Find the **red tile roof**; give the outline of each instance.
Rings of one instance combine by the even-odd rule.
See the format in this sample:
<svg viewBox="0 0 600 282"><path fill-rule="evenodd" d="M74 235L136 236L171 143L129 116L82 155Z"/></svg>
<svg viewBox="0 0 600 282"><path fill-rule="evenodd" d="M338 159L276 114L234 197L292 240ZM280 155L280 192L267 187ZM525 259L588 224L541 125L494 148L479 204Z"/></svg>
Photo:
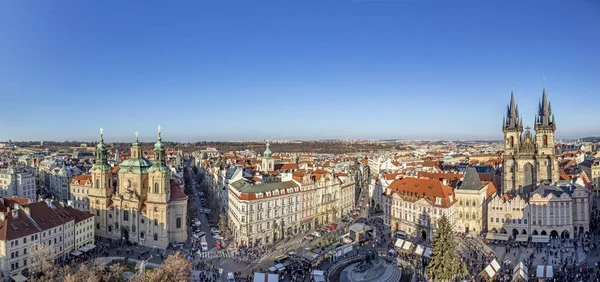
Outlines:
<svg viewBox="0 0 600 282"><path fill-rule="evenodd" d="M86 182L89 181L91 182L92 180L92 176L88 174L81 174L83 175L79 175L73 178L71 184L82 186L86 185Z"/></svg>
<svg viewBox="0 0 600 282"><path fill-rule="evenodd" d="M388 186L393 192L399 194L404 200L411 201L416 201L422 198L426 198L432 205L446 208L451 206L456 201L453 190L450 186L444 185L440 180L423 179L409 177L401 179L396 179ZM441 204L435 204L435 198L441 198ZM452 196L452 200L451 202L450 196Z"/></svg>
<svg viewBox="0 0 600 282"><path fill-rule="evenodd" d="M171 194L171 200L177 201L180 200L187 200L188 197L187 196L178 184L173 180L171 180L170 187L171 191L170 196Z"/></svg>
<svg viewBox="0 0 600 282"><path fill-rule="evenodd" d="M40 232L36 225L22 209L21 209L5 213L5 219L2 221L0 221L0 240L6 241L7 240L12 240Z"/></svg>

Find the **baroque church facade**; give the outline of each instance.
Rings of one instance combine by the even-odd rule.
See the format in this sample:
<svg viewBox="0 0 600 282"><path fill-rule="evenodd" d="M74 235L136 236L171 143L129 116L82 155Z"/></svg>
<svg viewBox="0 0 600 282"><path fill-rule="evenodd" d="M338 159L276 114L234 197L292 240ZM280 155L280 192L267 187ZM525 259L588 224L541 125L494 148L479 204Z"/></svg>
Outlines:
<svg viewBox="0 0 600 282"><path fill-rule="evenodd" d="M103 139L102 130L100 140L96 149L96 159L91 171L92 179L89 189L89 211L96 216L96 235L109 238L125 240L145 246L165 248L171 243L180 242L185 242L187 238L187 204L188 198L180 187L171 178L170 170L166 164L165 148L161 140L160 126L158 132L158 139L154 146L152 162L145 157L136 132L136 140L131 146L131 157L121 162L117 171L116 182L113 176L113 169L108 162L108 151Z"/></svg>
<svg viewBox="0 0 600 282"><path fill-rule="evenodd" d="M555 137L556 126L550 103L547 99L545 88L544 89L534 124L535 134L532 134L529 127L523 128L522 118L519 113L518 106L515 102L514 93L511 93L511 99L508 107L506 116L503 121L502 128L504 136L503 174L502 191L504 193L511 192L519 194L528 194L534 191L538 185L555 183L559 178L558 162L555 157Z"/></svg>

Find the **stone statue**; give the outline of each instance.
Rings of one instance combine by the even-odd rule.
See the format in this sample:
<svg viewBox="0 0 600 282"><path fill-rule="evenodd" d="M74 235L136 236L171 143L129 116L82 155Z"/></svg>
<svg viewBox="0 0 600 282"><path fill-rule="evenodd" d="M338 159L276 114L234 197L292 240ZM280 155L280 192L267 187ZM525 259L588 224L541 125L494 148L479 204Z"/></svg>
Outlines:
<svg viewBox="0 0 600 282"><path fill-rule="evenodd" d="M368 250L365 255L365 260L360 263L353 271L356 272L364 272L369 269L374 267L375 265L378 261L379 260L377 252L376 252L372 250Z"/></svg>

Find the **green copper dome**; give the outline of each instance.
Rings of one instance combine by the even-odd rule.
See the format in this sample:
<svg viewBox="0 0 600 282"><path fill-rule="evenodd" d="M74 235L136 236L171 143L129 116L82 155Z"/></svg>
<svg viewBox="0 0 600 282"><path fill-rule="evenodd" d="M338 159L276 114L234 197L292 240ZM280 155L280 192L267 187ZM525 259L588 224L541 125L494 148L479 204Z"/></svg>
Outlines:
<svg viewBox="0 0 600 282"><path fill-rule="evenodd" d="M271 158L272 153L270 149L270 144L268 140L266 144L266 149L263 154L264 158Z"/></svg>

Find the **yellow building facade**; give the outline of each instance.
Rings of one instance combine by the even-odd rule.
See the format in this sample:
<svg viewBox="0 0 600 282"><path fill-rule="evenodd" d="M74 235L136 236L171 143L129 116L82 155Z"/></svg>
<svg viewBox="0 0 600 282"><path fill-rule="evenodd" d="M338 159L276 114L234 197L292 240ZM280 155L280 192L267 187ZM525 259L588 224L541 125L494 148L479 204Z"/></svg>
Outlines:
<svg viewBox="0 0 600 282"><path fill-rule="evenodd" d="M171 179L170 170L166 165L165 158L165 150L161 140L160 127L157 141L154 147L154 157L152 162L144 157L141 145L137 139L131 146L131 158L120 163L117 173L116 186L113 181L112 168L108 163L107 152L102 136L96 150L96 161L91 171L92 179L89 195L90 212L95 215L95 230L97 235L114 239L119 239L147 246L165 248L171 243L180 242L185 242L187 238L187 204L188 198L180 187Z"/></svg>

